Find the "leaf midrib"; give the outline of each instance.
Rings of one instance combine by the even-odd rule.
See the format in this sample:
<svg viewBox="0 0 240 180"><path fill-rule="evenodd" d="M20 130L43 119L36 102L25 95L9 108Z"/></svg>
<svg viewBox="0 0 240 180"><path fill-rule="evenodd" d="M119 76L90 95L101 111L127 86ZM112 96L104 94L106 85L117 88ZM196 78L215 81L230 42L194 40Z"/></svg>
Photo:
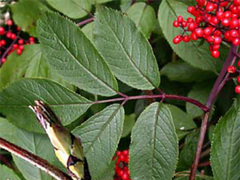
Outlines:
<svg viewBox="0 0 240 180"><path fill-rule="evenodd" d="M153 137L154 141L152 151L151 166L151 178L153 173L154 162L155 152L154 152L156 145L156 130L157 132L156 128L157 129L156 125L157 127L158 115L160 111L160 103L158 103L157 110L155 114L153 115L155 116L154 120L155 118L154 127Z"/></svg>

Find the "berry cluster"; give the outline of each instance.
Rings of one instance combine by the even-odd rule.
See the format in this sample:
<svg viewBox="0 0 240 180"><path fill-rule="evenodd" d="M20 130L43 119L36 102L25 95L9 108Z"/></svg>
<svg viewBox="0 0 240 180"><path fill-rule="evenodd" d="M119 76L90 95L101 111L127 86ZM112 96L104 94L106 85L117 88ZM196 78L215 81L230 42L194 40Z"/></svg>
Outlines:
<svg viewBox="0 0 240 180"><path fill-rule="evenodd" d="M128 170L129 155L129 151L127 150L123 150L125 151L117 151L117 159L115 167L115 173L114 180L131 180L130 177L129 168Z"/></svg>
<svg viewBox="0 0 240 180"><path fill-rule="evenodd" d="M24 39L20 37L21 31L21 29L20 28L13 25L13 21L9 19L9 20L6 21L6 25L8 25L4 28L5 27L0 27L0 37L1 35L0 44L0 64L4 63L6 60L7 56L11 54L14 50L19 55L21 55L23 50L24 50L24 44L34 44L35 42L35 38L30 36L28 40L24 40Z"/></svg>
<svg viewBox="0 0 240 180"><path fill-rule="evenodd" d="M224 41L230 43L234 45L240 45L240 0L196 0L197 4L196 6L189 6L187 10L192 15L196 18L188 18L185 21L182 16L178 16L176 21L172 22L174 27L180 27L184 30L183 34L178 35L173 39L173 43L176 44L180 43L182 41L187 42L191 39L195 41L199 39L203 39L207 41L210 45L209 49L211 54L214 58L218 58L220 55L219 50L221 42ZM187 31L190 35L185 34Z"/></svg>

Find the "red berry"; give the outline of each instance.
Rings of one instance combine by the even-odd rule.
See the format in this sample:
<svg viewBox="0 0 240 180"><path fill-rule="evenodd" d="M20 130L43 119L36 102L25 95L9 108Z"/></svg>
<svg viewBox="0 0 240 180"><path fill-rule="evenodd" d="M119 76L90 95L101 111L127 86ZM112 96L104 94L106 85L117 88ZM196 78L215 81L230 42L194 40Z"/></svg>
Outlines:
<svg viewBox="0 0 240 180"><path fill-rule="evenodd" d="M18 48L18 44L14 44L13 47L13 49L17 49Z"/></svg>
<svg viewBox="0 0 240 180"><path fill-rule="evenodd" d="M173 43L176 44L180 43L182 39L181 37L177 36L173 39Z"/></svg>
<svg viewBox="0 0 240 180"><path fill-rule="evenodd" d="M20 31L21 29L21 28L17 26L17 31Z"/></svg>
<svg viewBox="0 0 240 180"><path fill-rule="evenodd" d="M7 38L11 38L12 33L11 32L7 32L6 36Z"/></svg>
<svg viewBox="0 0 240 180"><path fill-rule="evenodd" d="M208 11L212 11L216 8L214 8L214 4L207 2L206 9Z"/></svg>
<svg viewBox="0 0 240 180"><path fill-rule="evenodd" d="M238 19L232 19L230 22L230 28L235 28L239 26L239 22Z"/></svg>
<svg viewBox="0 0 240 180"><path fill-rule="evenodd" d="M236 46L240 45L240 39L239 38L235 38L232 40L232 44Z"/></svg>
<svg viewBox="0 0 240 180"><path fill-rule="evenodd" d="M35 42L35 38L33 37L29 37L30 44L34 44Z"/></svg>
<svg viewBox="0 0 240 180"><path fill-rule="evenodd" d="M12 26L13 24L12 20L8 19L10 20L7 20L6 24L9 26Z"/></svg>
<svg viewBox="0 0 240 180"><path fill-rule="evenodd" d="M195 8L193 6L189 6L187 9L188 12L192 14L193 12L194 14Z"/></svg>
<svg viewBox="0 0 240 180"><path fill-rule="evenodd" d="M203 30L200 28L196 28L198 29L194 29L196 30L194 31L197 37L202 37L203 35Z"/></svg>
<svg viewBox="0 0 240 180"><path fill-rule="evenodd" d="M214 58L218 58L220 55L219 51L215 50L214 49L211 53L211 54Z"/></svg>
<svg viewBox="0 0 240 180"><path fill-rule="evenodd" d="M235 91L238 95L240 92L240 85L237 85L235 88Z"/></svg>
<svg viewBox="0 0 240 180"><path fill-rule="evenodd" d="M195 21L193 19L189 17L188 19L187 17L187 22L190 23Z"/></svg>
<svg viewBox="0 0 240 180"><path fill-rule="evenodd" d="M6 45L6 41L4 40L0 40L0 45L2 46Z"/></svg>
<svg viewBox="0 0 240 180"><path fill-rule="evenodd" d="M179 22L178 21L174 21L173 24L174 27L179 27Z"/></svg>
<svg viewBox="0 0 240 180"><path fill-rule="evenodd" d="M218 11L216 15L219 20L223 19L225 16L224 17L224 12L222 11Z"/></svg>
<svg viewBox="0 0 240 180"><path fill-rule="evenodd" d="M124 150L122 153L126 156L129 155L129 151L128 150Z"/></svg>
<svg viewBox="0 0 240 180"><path fill-rule="evenodd" d="M232 15L231 11L227 11L224 13L224 17L229 19L229 17L230 19Z"/></svg>
<svg viewBox="0 0 240 180"><path fill-rule="evenodd" d="M188 28L189 31L194 31L196 29L197 25L193 22L191 23L189 23Z"/></svg>
<svg viewBox="0 0 240 180"><path fill-rule="evenodd" d="M232 30L229 32L231 37L233 37L234 38L239 36L239 35L238 31L233 29L234 30Z"/></svg>
<svg viewBox="0 0 240 180"><path fill-rule="evenodd" d="M193 40L197 40L198 39L196 34L197 33L193 32L190 34L190 38Z"/></svg>
<svg viewBox="0 0 240 180"><path fill-rule="evenodd" d="M222 39L223 38L216 36L218 37L214 37L213 43L216 45L221 43Z"/></svg>
<svg viewBox="0 0 240 180"><path fill-rule="evenodd" d="M22 50L21 49L17 49L17 54L20 55L22 54Z"/></svg>
<svg viewBox="0 0 240 180"><path fill-rule="evenodd" d="M24 41L25 40L22 39L18 40L18 44L22 45L23 43L24 45Z"/></svg>
<svg viewBox="0 0 240 180"><path fill-rule="evenodd" d="M182 27L186 27L188 23L186 22L188 21L183 21L182 23Z"/></svg>
<svg viewBox="0 0 240 180"><path fill-rule="evenodd" d="M16 34L12 33L11 35L11 39L13 39L13 41L16 37Z"/></svg>
<svg viewBox="0 0 240 180"><path fill-rule="evenodd" d="M183 38L184 43L185 42L189 42L190 41L190 37L188 35L184 35Z"/></svg>
<svg viewBox="0 0 240 180"><path fill-rule="evenodd" d="M237 77L237 82L240 83L240 76Z"/></svg>
<svg viewBox="0 0 240 180"><path fill-rule="evenodd" d="M212 29L209 27L208 27L203 30L205 35L208 36L212 33Z"/></svg>
<svg viewBox="0 0 240 180"><path fill-rule="evenodd" d="M238 67L240 67L240 61L239 59L237 65L238 63Z"/></svg>
<svg viewBox="0 0 240 180"><path fill-rule="evenodd" d="M2 58L2 63L5 63L6 59L7 58Z"/></svg>
<svg viewBox="0 0 240 180"><path fill-rule="evenodd" d="M229 26L230 24L230 20L227 18L225 18L221 20L222 25L225 26Z"/></svg>
<svg viewBox="0 0 240 180"><path fill-rule="evenodd" d="M230 66L227 68L227 72L230 73L235 73L236 71L236 70L235 66Z"/></svg>
<svg viewBox="0 0 240 180"><path fill-rule="evenodd" d="M130 177L129 176L125 171L122 175L122 180L126 180Z"/></svg>
<svg viewBox="0 0 240 180"><path fill-rule="evenodd" d="M221 45L217 44L212 46L212 50L219 50L220 46Z"/></svg>
<svg viewBox="0 0 240 180"><path fill-rule="evenodd" d="M213 16L212 18L211 16L210 23L213 25L215 25L219 23L219 19L217 17Z"/></svg>
<svg viewBox="0 0 240 180"><path fill-rule="evenodd" d="M5 29L2 27L0 27L0 35L4 35L5 33Z"/></svg>
<svg viewBox="0 0 240 180"><path fill-rule="evenodd" d="M23 44L22 46L21 44L18 48L18 49L23 50L24 48Z"/></svg>
<svg viewBox="0 0 240 180"><path fill-rule="evenodd" d="M180 24L181 22L182 24L183 18L182 16L178 16L177 19L177 20Z"/></svg>

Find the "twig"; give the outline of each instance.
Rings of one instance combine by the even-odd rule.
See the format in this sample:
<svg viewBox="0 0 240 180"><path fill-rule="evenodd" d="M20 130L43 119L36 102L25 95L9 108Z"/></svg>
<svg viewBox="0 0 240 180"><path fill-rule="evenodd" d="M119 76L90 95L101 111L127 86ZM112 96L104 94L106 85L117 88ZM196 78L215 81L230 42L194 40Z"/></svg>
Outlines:
<svg viewBox="0 0 240 180"><path fill-rule="evenodd" d="M210 148L207 149L201 153L200 159L201 158L203 158L209 155L210 153Z"/></svg>
<svg viewBox="0 0 240 180"><path fill-rule="evenodd" d="M161 98L169 99L173 99L183 101L194 104L196 106L200 108L205 112L208 112L209 110L209 108L203 104L198 101L194 99L182 96L175 95L163 94L159 94L155 95L145 95L133 96L129 96L118 98L109 99L105 100L95 101L90 104L97 104L113 102L120 101L126 101L131 100L148 99L153 99L158 98L163 99Z"/></svg>
<svg viewBox="0 0 240 180"><path fill-rule="evenodd" d="M91 18L84 20L76 24L79 26L82 26L93 21L94 19L94 17L91 17Z"/></svg>
<svg viewBox="0 0 240 180"><path fill-rule="evenodd" d="M20 158L28 162L42 170L53 177L58 180L72 180L72 178L60 170L56 167L52 165L47 161L25 150L9 142L4 139L0 138L0 148L4 149L15 155Z"/></svg>
<svg viewBox="0 0 240 180"><path fill-rule="evenodd" d="M212 89L207 101L206 106L210 108L208 109L211 110L212 105L215 100L221 89L219 91L219 87L221 87L221 83L224 82L224 78L227 71L228 66L234 61L236 56L235 54L237 50L237 46L231 45L228 56L217 79ZM207 128L208 121L210 113L208 112L206 113L205 113L203 118L200 132L200 136L199 139L196 153L194 161L192 165L191 172L189 178L189 180L195 180L196 173L200 158L203 144L204 141Z"/></svg>
<svg viewBox="0 0 240 180"><path fill-rule="evenodd" d="M210 166L210 162L208 161L201 163L197 166L199 167L203 167Z"/></svg>

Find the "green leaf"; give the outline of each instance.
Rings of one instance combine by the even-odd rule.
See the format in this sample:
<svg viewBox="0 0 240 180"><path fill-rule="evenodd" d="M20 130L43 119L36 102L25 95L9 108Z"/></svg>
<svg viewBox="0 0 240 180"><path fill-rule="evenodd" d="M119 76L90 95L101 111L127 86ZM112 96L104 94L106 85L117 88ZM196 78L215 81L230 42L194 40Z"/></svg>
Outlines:
<svg viewBox="0 0 240 180"><path fill-rule="evenodd" d="M16 24L24 31L26 31L32 35L33 36L37 36L36 29L36 22L40 16L43 11L48 11L49 9L38 0L20 0L19 2L15 3L10 6L13 14L13 19Z"/></svg>
<svg viewBox="0 0 240 180"><path fill-rule="evenodd" d="M186 136L184 146L180 154L179 158L178 167L178 171L182 171L191 168L191 166L193 162L197 148L197 144L199 139L199 131L195 131L187 135L187 138Z"/></svg>
<svg viewBox="0 0 240 180"><path fill-rule="evenodd" d="M81 18L89 14L89 13L91 9L91 4L89 0L46 0L52 7L69 17L75 19Z"/></svg>
<svg viewBox="0 0 240 180"><path fill-rule="evenodd" d="M151 34L152 31L154 30L156 22L155 12L153 8L145 3L135 3L128 9L127 14L135 23L137 26L147 38L149 38Z"/></svg>
<svg viewBox="0 0 240 180"><path fill-rule="evenodd" d="M92 4L100 4L113 1L114 0L90 0Z"/></svg>
<svg viewBox="0 0 240 180"><path fill-rule="evenodd" d="M114 104L107 107L103 110L90 118L84 123L79 127L76 128L73 132L75 135L80 136L88 162L90 170L91 175L93 179L98 179L98 177L102 175L107 169L113 157L122 134L123 129L124 117L124 110L122 106L118 104Z"/></svg>
<svg viewBox="0 0 240 180"><path fill-rule="evenodd" d="M208 82L199 83L195 84L191 90L188 95L189 98L192 98L204 104L206 103L210 92L213 86L213 82L212 81L208 81ZM203 113L203 111L198 107L190 103L186 103L186 107L187 113L191 115L194 118L201 116Z"/></svg>
<svg viewBox="0 0 240 180"><path fill-rule="evenodd" d="M131 114L129 115L125 115L123 130L122 137L126 137L131 131L135 123L136 116L135 114Z"/></svg>
<svg viewBox="0 0 240 180"><path fill-rule="evenodd" d="M168 104L167 106L171 112L174 123L178 137L179 140L185 136L185 135L189 133L188 131L193 129L196 128L196 125L193 120L191 116L183 111L179 108L176 106Z"/></svg>
<svg viewBox="0 0 240 180"><path fill-rule="evenodd" d="M121 11L125 13L126 11L127 13L127 10L131 7L132 3L132 1L126 0L120 0L120 7ZM138 2L145 2L145 0L137 0L133 1L137 3Z"/></svg>
<svg viewBox="0 0 240 180"><path fill-rule="evenodd" d="M5 119L1 118L0 119L0 137L1 137L17 145L26 150L31 152L39 156L53 164L58 166L58 167L62 168L62 166L58 161L54 153L53 148L47 136L42 134L33 133L26 131L25 131L14 126ZM28 162L19 158L15 156L13 156L14 161L20 171L24 177L28 180L53 180L53 178L40 170L39 169ZM2 171L1 170L1 175L2 175ZM2 176L1 177L2 180Z"/></svg>
<svg viewBox="0 0 240 180"><path fill-rule="evenodd" d="M0 92L0 112L7 116L10 121L18 127L20 127L29 131L39 132L43 132L42 128L39 123L36 119L35 115L28 106L30 105L34 105L34 100L41 100L52 107L53 109L60 118L64 126L72 122L82 115L88 108L90 105L90 101L79 95L75 93L52 81L44 79L30 79L26 78L12 84L8 86Z"/></svg>
<svg viewBox="0 0 240 180"><path fill-rule="evenodd" d="M159 85L160 81L160 77L157 63L151 47L146 38L138 29L133 21L128 17L114 10L102 7L99 7L96 14L95 29L95 39L96 45L100 52L108 63L112 71L117 78L128 85L138 89L147 90L153 89Z"/></svg>
<svg viewBox="0 0 240 180"><path fill-rule="evenodd" d="M132 180L149 180L162 179L166 180L172 178L176 167L178 154L178 142L172 117L171 113L167 107L161 103L153 103L145 109L139 117L132 131L132 135L130 149L130 159L129 166Z"/></svg>
<svg viewBox="0 0 240 180"><path fill-rule="evenodd" d="M94 42L94 25L95 27L94 22L90 22L92 23L89 23L82 28L82 31L87 38L91 41Z"/></svg>
<svg viewBox="0 0 240 180"><path fill-rule="evenodd" d="M8 84L20 79L21 78L25 75L27 69L30 62L32 61L36 61L41 58L41 51L39 45L26 45L28 46L24 46L24 50L21 56L17 55L16 52L11 53L11 55L9 55L6 62L4 63L0 69L0 89L1 89Z"/></svg>
<svg viewBox="0 0 240 180"><path fill-rule="evenodd" d="M160 25L166 38L170 44L173 50L185 61L186 61L193 66L200 69L216 72L216 61L211 55L209 51L208 43L204 43L202 46L198 47L199 41L191 41L187 43L182 42L182 43L176 45L172 42L174 37L183 32L184 31L180 28L175 28L172 24L174 20L176 20L177 16L181 15L182 16L186 19L186 18L191 16L187 11L187 5L180 2L176 0L163 0L159 8L158 17Z"/></svg>
<svg viewBox="0 0 240 180"><path fill-rule="evenodd" d="M169 80L173 81L186 82L199 82L207 80L215 77L216 75L213 73L209 71L206 71L195 68L188 64L184 62L178 61L179 62L169 63L162 68L161 70L161 74L167 76Z"/></svg>
<svg viewBox="0 0 240 180"><path fill-rule="evenodd" d="M8 180L12 180L10 179L15 180L21 180L14 172L13 170L3 165L0 165L0 170L1 174L0 176L2 180L6 180L4 179Z"/></svg>
<svg viewBox="0 0 240 180"><path fill-rule="evenodd" d="M211 156L210 161L211 159L211 166L213 171L214 177L215 180L235 180L240 179L240 173L239 175L240 168L239 164L240 158L240 145L239 147L240 141L240 113L239 102L236 102L228 112L221 118L216 127L214 133L212 143Z"/></svg>
<svg viewBox="0 0 240 180"><path fill-rule="evenodd" d="M24 77L43 77L51 79L62 84L62 85L71 89L74 89L73 85L71 85L62 79L59 75L55 73L53 69L50 69L48 63L47 65L45 61L43 58L39 43L33 45L26 45L23 52L20 56L16 54L16 52L11 53L10 57L9 55L7 59L7 60L3 65L0 70L0 89L1 89L8 84L18 80Z"/></svg>
<svg viewBox="0 0 240 180"><path fill-rule="evenodd" d="M39 35L39 39L41 43L42 51L49 63L51 68L55 69L66 81L75 85L82 89L91 93L106 96L110 96L115 95L118 89L117 83L110 70L96 49L90 41L86 37L83 33L78 26L69 20L55 13L45 13L38 22L38 26L37 28Z"/></svg>
<svg viewBox="0 0 240 180"><path fill-rule="evenodd" d="M97 179L100 180L113 180L113 179L115 172L115 165L116 161L112 160L114 161L111 161L111 163L108 167L106 171L104 172L100 178Z"/></svg>
<svg viewBox="0 0 240 180"><path fill-rule="evenodd" d="M64 80L61 76L62 75L57 74L54 70L55 69L50 68L48 63L44 60L40 47L40 45L37 45L36 48L38 48L40 51L40 56L39 56L36 58L32 58L28 65L27 69L26 70L25 77L33 78L44 77L42 78L47 78L59 83L65 87L70 88L68 89L74 90L75 88L75 87Z"/></svg>

